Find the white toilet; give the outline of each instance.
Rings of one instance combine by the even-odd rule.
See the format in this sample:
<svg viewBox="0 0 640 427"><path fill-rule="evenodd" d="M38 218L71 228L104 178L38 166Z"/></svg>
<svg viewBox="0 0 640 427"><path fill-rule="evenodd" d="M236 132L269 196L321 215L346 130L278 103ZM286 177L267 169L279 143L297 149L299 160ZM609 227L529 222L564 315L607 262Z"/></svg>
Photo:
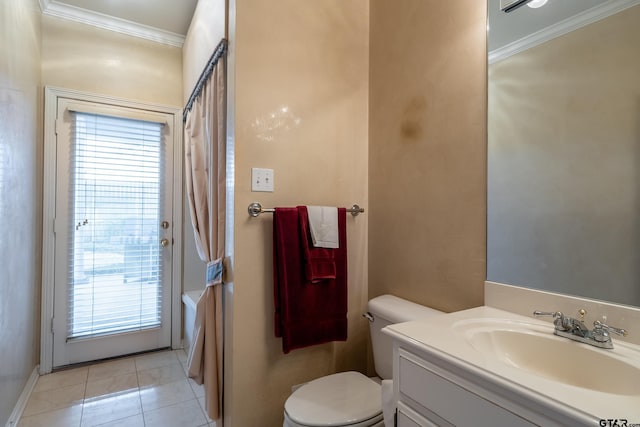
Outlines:
<svg viewBox="0 0 640 427"><path fill-rule="evenodd" d="M375 381L358 372L342 372L314 380L298 388L285 402L284 422L283 427L384 427L381 400L381 386ZM376 373L383 379L391 379L393 350L391 338L382 333L381 329L390 324L431 317L442 312L390 295L382 295L369 301L367 315L370 321L370 329Z"/></svg>

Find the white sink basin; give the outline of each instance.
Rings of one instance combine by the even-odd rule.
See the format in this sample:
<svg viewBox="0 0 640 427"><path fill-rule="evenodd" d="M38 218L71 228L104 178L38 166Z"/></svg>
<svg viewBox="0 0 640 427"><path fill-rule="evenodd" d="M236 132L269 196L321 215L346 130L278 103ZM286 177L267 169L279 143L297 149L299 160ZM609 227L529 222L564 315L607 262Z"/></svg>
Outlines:
<svg viewBox="0 0 640 427"><path fill-rule="evenodd" d="M553 335L548 331L544 334L533 331L530 326L524 330L504 329L488 329L484 328L471 329L464 334L474 348L486 356L491 357L513 367L518 368L549 379L577 387L608 393L623 395L640 395L640 369L613 356L607 349L590 348L585 344L581 344Z"/></svg>

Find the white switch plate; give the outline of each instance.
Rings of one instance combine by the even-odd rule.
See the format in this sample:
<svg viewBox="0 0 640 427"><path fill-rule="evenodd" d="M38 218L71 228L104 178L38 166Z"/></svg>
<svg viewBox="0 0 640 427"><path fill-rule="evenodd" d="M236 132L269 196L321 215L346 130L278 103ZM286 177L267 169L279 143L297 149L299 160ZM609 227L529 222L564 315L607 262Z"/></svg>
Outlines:
<svg viewBox="0 0 640 427"><path fill-rule="evenodd" d="M252 168L252 192L274 192L274 169Z"/></svg>

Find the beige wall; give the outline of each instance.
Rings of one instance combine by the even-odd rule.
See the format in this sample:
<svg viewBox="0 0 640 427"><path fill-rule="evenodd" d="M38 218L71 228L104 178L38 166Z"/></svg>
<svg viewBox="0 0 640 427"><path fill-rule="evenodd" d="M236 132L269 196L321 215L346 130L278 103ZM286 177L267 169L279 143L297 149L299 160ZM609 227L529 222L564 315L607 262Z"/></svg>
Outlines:
<svg viewBox="0 0 640 427"><path fill-rule="evenodd" d="M638 286L640 247L638 235L640 148L640 59L638 44L640 37L640 5L491 65L489 72L489 199L488 280L607 300L632 305L640 306L640 290Z"/></svg>
<svg viewBox="0 0 640 427"><path fill-rule="evenodd" d="M27 380L38 362L39 340L39 315L41 231L41 183L40 120L39 113L42 108L40 84L40 56L41 52L40 33L40 12L36 1L14 0L1 0L0 5L0 239L0 259L2 263L0 276L0 425L5 425Z"/></svg>
<svg viewBox="0 0 640 427"><path fill-rule="evenodd" d="M483 304L483 282L485 278L486 158L486 2L474 0L447 1L423 0L402 0L398 2L371 0L371 24L369 158L370 211L369 217L369 298L388 292L447 312Z"/></svg>
<svg viewBox="0 0 640 427"><path fill-rule="evenodd" d="M47 16L43 16L42 52L42 84L129 99L178 107L182 107L182 69L181 48L174 47L78 23Z"/></svg>
<svg viewBox="0 0 640 427"><path fill-rule="evenodd" d="M368 106L368 0L322 0L311 2L292 0L247 0L235 4L235 133L235 268L233 306L232 370L227 398L232 400L229 416L233 426L244 427L282 425L283 406L292 386L326 374L349 369L366 370L367 322L361 317L367 298L367 232L368 212L356 218L348 217L349 295L349 340L345 343L333 343L282 353L280 340L273 335L272 215L264 214L257 218L248 218L247 205L256 200L266 207L308 204L347 206L357 202L368 209L367 180ZM275 172L275 193L251 193L250 188L250 167L274 168Z"/></svg>
<svg viewBox="0 0 640 427"><path fill-rule="evenodd" d="M226 0L199 0L187 34L185 40L182 51L183 61L183 99L185 105L199 77L207 62L221 39L226 37Z"/></svg>

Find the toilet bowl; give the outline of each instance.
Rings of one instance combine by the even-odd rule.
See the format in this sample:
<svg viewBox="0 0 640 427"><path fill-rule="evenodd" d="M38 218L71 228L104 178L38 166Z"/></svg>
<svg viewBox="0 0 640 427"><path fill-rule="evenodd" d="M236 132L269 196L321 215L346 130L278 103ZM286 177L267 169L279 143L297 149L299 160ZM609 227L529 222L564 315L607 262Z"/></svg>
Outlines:
<svg viewBox="0 0 640 427"><path fill-rule="evenodd" d="M285 403L285 427L331 426L367 427L374 426L383 426L380 402L380 386L374 381L358 372L350 371L326 376L312 381L297 389Z"/></svg>
<svg viewBox="0 0 640 427"><path fill-rule="evenodd" d="M285 403L284 420L283 427L384 427L381 391L381 386L375 381L358 372L349 371L325 376L306 383L293 392ZM367 317L370 321L370 330L376 373L383 379L392 379L393 348L391 339L380 331L389 324L432 317L442 312L390 295L383 295L369 301Z"/></svg>

